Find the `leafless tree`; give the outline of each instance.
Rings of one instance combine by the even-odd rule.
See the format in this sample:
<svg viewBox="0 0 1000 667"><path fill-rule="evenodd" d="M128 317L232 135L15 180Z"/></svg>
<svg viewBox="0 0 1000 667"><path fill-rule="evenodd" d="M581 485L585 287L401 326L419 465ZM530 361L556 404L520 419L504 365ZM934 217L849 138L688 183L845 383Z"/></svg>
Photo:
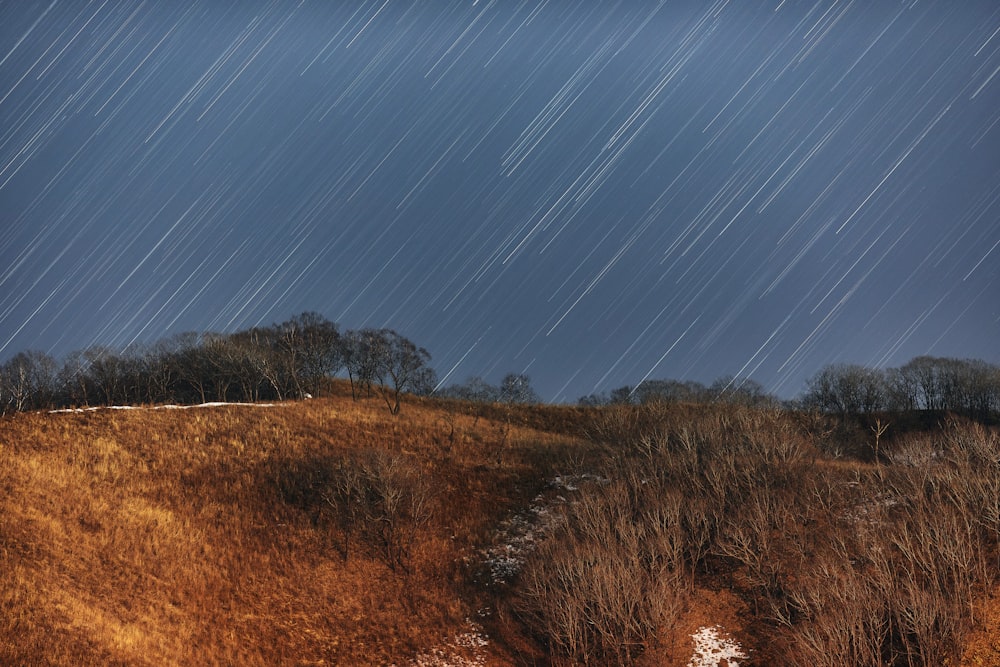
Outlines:
<svg viewBox="0 0 1000 667"><path fill-rule="evenodd" d="M30 350L15 355L0 367L0 413L9 410L20 411L45 407L52 403L56 387L56 361L49 355L41 351Z"/></svg>

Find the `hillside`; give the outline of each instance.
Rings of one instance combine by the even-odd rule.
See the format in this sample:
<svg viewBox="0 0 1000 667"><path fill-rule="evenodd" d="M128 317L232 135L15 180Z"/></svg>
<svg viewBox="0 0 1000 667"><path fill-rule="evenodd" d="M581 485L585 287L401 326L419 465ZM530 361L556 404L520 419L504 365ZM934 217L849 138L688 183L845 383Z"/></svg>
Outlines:
<svg viewBox="0 0 1000 667"><path fill-rule="evenodd" d="M336 396L291 403L57 413L23 412L0 421L0 663L14 665L547 664L549 653L646 664L686 665L694 658L695 640L719 631L738 640L749 657L739 664L764 664L806 654L799 627L823 630L820 601L806 619L804 590L830 585L816 574L831 569L829 535L842 539L838 516L857 511L852 492L880 483L902 495L905 482L885 467L830 458L811 434L783 414L676 406L657 415L556 407L482 408L458 402L409 399L396 417L375 399L354 402L344 389ZM776 523L740 546L732 529L750 516L705 510L716 522L696 545L689 530L674 557L661 550L616 580L619 591L640 584L625 616L650 620L625 649L597 632L575 638L570 622L556 618L552 608L571 609L583 583L619 575L609 571L628 544L621 523L596 543L606 517L633 503L628 525L649 526L650 506L665 516L672 497L677 511L709 502L679 490L680 468L664 461L681 461L684 438L705 440L696 447L703 470L726 474L709 441L741 440L764 449L739 453L731 472L759 459L761 466L724 481L716 491L749 507L758 480L775 493L768 502L812 495L826 500L781 518L802 542L799 552L772 536ZM989 595L997 569L996 539L987 535L978 550L959 555L975 574L947 582L973 595L972 610L955 612L957 650L943 633L938 655L964 654L963 665L1000 664L1000 616ZM671 541L660 532L691 524L692 512L633 536L637 552ZM894 526L893 501L871 505L844 525L853 532L882 519ZM571 563L566 554L586 564L566 591L553 589L549 565ZM781 566L798 559L795 577L752 559L763 548ZM960 432L996 448L996 434L966 424ZM912 651L923 647L916 637L900 636L884 645ZM924 441L915 436L896 446L915 453ZM592 612L599 622L617 612ZM662 595L647 609L650 590Z"/></svg>

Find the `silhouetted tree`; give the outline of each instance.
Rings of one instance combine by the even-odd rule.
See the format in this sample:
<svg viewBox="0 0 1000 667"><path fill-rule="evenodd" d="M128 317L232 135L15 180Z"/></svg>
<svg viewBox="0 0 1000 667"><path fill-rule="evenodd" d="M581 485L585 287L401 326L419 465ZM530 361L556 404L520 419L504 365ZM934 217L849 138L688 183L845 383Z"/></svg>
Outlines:
<svg viewBox="0 0 1000 667"><path fill-rule="evenodd" d="M426 366L417 372L416 376L412 384L411 393L420 396L430 396L434 391L438 383L438 377L436 372L432 367Z"/></svg>
<svg viewBox="0 0 1000 667"><path fill-rule="evenodd" d="M628 405L634 403L633 390L630 386L626 385L610 390L608 398L610 404L615 405Z"/></svg>
<svg viewBox="0 0 1000 667"><path fill-rule="evenodd" d="M704 401L709 396L709 392L702 383L695 381L661 380L646 380L636 387L633 393L634 399L640 403L648 403L658 401L685 402L697 402Z"/></svg>
<svg viewBox="0 0 1000 667"><path fill-rule="evenodd" d="M592 393L587 395L582 396L577 400L577 404L582 407L597 407L609 405L609 400L607 395L603 393Z"/></svg>
<svg viewBox="0 0 1000 667"><path fill-rule="evenodd" d="M444 397L456 398L477 403L493 403L498 401L500 392L499 388L489 384L482 378L478 376L471 376L462 384L454 384L444 389L441 393Z"/></svg>
<svg viewBox="0 0 1000 667"><path fill-rule="evenodd" d="M919 405L918 391L919 387L914 375L899 368L893 368L885 370L885 392L886 408L896 411L910 411L918 409Z"/></svg>
<svg viewBox="0 0 1000 667"><path fill-rule="evenodd" d="M944 409L940 387L939 369L936 358L928 356L921 356L913 359L899 369L918 390L918 396L923 408L927 410L939 410Z"/></svg>
<svg viewBox="0 0 1000 667"><path fill-rule="evenodd" d="M92 383L90 375L89 362L83 351L78 350L70 353L64 358L63 364L57 376L57 384L62 404L74 406L89 405L89 399L92 393Z"/></svg>
<svg viewBox="0 0 1000 667"><path fill-rule="evenodd" d="M337 325L315 312L304 312L276 326L276 343L296 389L300 395L317 392L325 378L332 376L344 366L344 357L340 334Z"/></svg>
<svg viewBox="0 0 1000 667"><path fill-rule="evenodd" d="M777 399L766 391L760 383L748 378L735 378L731 376L724 376L714 381L706 392L713 400L733 404L754 407L769 407L777 405Z"/></svg>
<svg viewBox="0 0 1000 667"><path fill-rule="evenodd" d="M375 360L381 353L381 335L379 330L367 328L359 331L348 331L343 337L341 343L342 358L349 377L353 397L356 401L362 388L366 389L369 396L375 379Z"/></svg>
<svg viewBox="0 0 1000 667"><path fill-rule="evenodd" d="M511 404L531 404L540 402L540 398L531 386L529 375L514 373L509 373L502 379L499 389L499 400L504 403Z"/></svg>
<svg viewBox="0 0 1000 667"><path fill-rule="evenodd" d="M94 346L83 351L88 363L89 373L98 396L103 404L109 405L127 401L128 370L126 360L118 353L106 347Z"/></svg>
<svg viewBox="0 0 1000 667"><path fill-rule="evenodd" d="M887 373L889 404L892 408L900 410L922 409L935 411L944 410L962 413L975 418L986 419L1000 411L1000 367L980 360L958 359L921 356L913 359L898 369L894 369Z"/></svg>
<svg viewBox="0 0 1000 667"><path fill-rule="evenodd" d="M884 408L883 377L881 371L851 364L833 364L825 367L806 382L808 387L805 399L807 405L828 412L839 414L844 417L870 414Z"/></svg>
<svg viewBox="0 0 1000 667"><path fill-rule="evenodd" d="M179 350L174 353L172 362L177 373L179 390L186 400L198 401L203 403L207 401L207 396L211 389L211 383L212 365L209 353L203 345L206 335L197 333L188 333L178 336Z"/></svg>
<svg viewBox="0 0 1000 667"><path fill-rule="evenodd" d="M378 382L378 390L393 415L399 414L401 393L425 388L428 382L427 363L430 359L430 354L423 348L418 348L413 342L390 329L383 329L370 339L368 350L372 357L374 371L373 376Z"/></svg>

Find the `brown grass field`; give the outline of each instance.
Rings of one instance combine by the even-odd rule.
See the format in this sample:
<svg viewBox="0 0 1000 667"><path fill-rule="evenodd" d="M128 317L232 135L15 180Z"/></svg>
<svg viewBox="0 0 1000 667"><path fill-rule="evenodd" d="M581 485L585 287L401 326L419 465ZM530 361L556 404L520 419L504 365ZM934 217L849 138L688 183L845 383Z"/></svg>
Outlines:
<svg viewBox="0 0 1000 667"><path fill-rule="evenodd" d="M826 637L824 603L806 600L808 586L825 587L817 572L831 576L825 540L852 500L834 488L905 487L885 465L831 458L785 416L747 427L785 435L767 464L777 471L774 498L820 497L807 513L788 513L748 542L729 537L682 549L659 572L679 590L669 611L656 610L639 651L608 648L606 637L591 633L584 653L567 648L549 598L531 597L551 584L546 564L561 562L571 530L556 530L533 562L529 556L522 584L495 584L487 574L483 555L507 520L539 502L556 503L571 526L587 526L582 499L634 496L634 489L604 479L617 470L623 480L642 467L624 467L609 441L615 437L619 416L569 407L477 408L452 402L409 398L394 418L376 398L354 402L342 385L329 397L265 407L235 405L181 410L102 410L78 413L23 413L0 419L0 665L452 665L567 664L589 655L591 664L687 665L692 655L691 634L706 624L724 628L750 652L743 665L807 664L809 632ZM960 582L973 596L958 615L956 642L910 662L925 665L929 655L959 655L961 665L1000 665L1000 607L996 595L997 541L984 538L986 546L967 560L978 576ZM701 409L676 409L662 420L662 442L684 442L688 422L743 429ZM602 480L553 488L552 479L598 471ZM798 566L774 572L747 552L766 548L775 561ZM804 535L798 550L767 537L780 527L783 534ZM635 445L639 462L659 456L648 437ZM923 442L919 434L898 440L898 449ZM966 426L968 430L996 444L996 434ZM599 557L592 562L594 579L604 575ZM574 540L574 554L597 548Z"/></svg>

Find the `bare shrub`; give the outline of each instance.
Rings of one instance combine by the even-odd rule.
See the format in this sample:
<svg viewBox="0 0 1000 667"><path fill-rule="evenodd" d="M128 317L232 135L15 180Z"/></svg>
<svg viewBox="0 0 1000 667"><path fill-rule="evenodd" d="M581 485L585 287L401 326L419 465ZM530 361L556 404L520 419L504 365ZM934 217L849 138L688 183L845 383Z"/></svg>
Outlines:
<svg viewBox="0 0 1000 667"><path fill-rule="evenodd" d="M991 582L1000 568L1000 436L995 429L988 429L977 423L952 420L946 428L944 440L945 456L951 465L947 468L949 487L958 502L964 505L967 513L977 525L994 556L994 567L986 569L987 582Z"/></svg>
<svg viewBox="0 0 1000 667"><path fill-rule="evenodd" d="M657 630L672 621L682 609L686 592L680 565L683 540L677 526L676 504L645 509L640 508L632 488L621 482L602 487L565 509L566 518L531 556L523 569L514 606L555 655L586 664L629 664L655 641Z"/></svg>
<svg viewBox="0 0 1000 667"><path fill-rule="evenodd" d="M964 502L961 491L964 482L949 472L947 467L927 475L910 475L902 480L891 480L894 489L902 496L908 484L910 491L905 499L905 510L883 528L884 539L891 545L893 558L878 572L885 586L893 586L892 610L898 643L908 662L927 666L943 664L957 653L961 637L970 626L977 583L986 572L983 547L978 535L974 508Z"/></svg>
<svg viewBox="0 0 1000 667"><path fill-rule="evenodd" d="M785 560L779 576L788 602L788 614L782 618L791 663L806 665L940 665L956 658L961 638L970 626L973 600L986 569L972 509L956 492L957 479L947 467L920 468L908 466L878 470L860 477L847 488L855 503L840 521L828 525L824 546L812 558L806 558L794 572ZM835 512L837 493L821 486L814 489L818 504L827 519Z"/></svg>
<svg viewBox="0 0 1000 667"><path fill-rule="evenodd" d="M787 624L786 639L789 645L791 664L814 667L839 667L845 665L879 665L884 663L882 652L889 635L889 614L885 591L869 578L862 576L838 555L830 554L818 560L789 587L788 596L795 613L794 621Z"/></svg>
<svg viewBox="0 0 1000 667"><path fill-rule="evenodd" d="M407 571L412 545L431 515L431 489L414 463L401 456L379 450L366 452L354 457L337 459L331 456L288 462L278 467L277 480L280 492L287 503L309 512L315 525L332 519L340 538L338 547L345 561L349 556L351 543L356 539L363 541L393 570Z"/></svg>
<svg viewBox="0 0 1000 667"><path fill-rule="evenodd" d="M941 460L943 453L939 439L932 438L924 434L918 436L910 435L894 442L891 448L882 452L891 466L906 466L926 468Z"/></svg>
<svg viewBox="0 0 1000 667"><path fill-rule="evenodd" d="M681 419L684 409L664 401L653 401L637 405L610 405L596 412L583 429L585 436L595 442L631 449L638 446L640 449L664 443L666 435Z"/></svg>
<svg viewBox="0 0 1000 667"><path fill-rule="evenodd" d="M745 409L737 411L734 418L736 432L747 453L772 465L787 465L803 460L806 450L799 433L783 412L775 409Z"/></svg>
<svg viewBox="0 0 1000 667"><path fill-rule="evenodd" d="M361 458L359 465L358 486L353 494L360 520L359 525L362 533L377 550L390 568L407 571L411 548L420 530L428 521L431 515L431 496L429 487L414 464L400 456L381 451L374 451Z"/></svg>
<svg viewBox="0 0 1000 667"><path fill-rule="evenodd" d="M951 419L945 427L943 441L944 447L954 460L960 461L970 467L984 473L991 471L995 472L1000 470L1000 435L994 430L990 430L978 423L955 419Z"/></svg>
<svg viewBox="0 0 1000 667"><path fill-rule="evenodd" d="M784 586L787 572L785 554L791 541L790 536L793 531L791 514L770 488L763 487L754 491L740 507L731 508L723 520L715 545L715 553L734 559L739 565L744 584L754 597L754 603L759 613L769 614L780 620L787 616Z"/></svg>

